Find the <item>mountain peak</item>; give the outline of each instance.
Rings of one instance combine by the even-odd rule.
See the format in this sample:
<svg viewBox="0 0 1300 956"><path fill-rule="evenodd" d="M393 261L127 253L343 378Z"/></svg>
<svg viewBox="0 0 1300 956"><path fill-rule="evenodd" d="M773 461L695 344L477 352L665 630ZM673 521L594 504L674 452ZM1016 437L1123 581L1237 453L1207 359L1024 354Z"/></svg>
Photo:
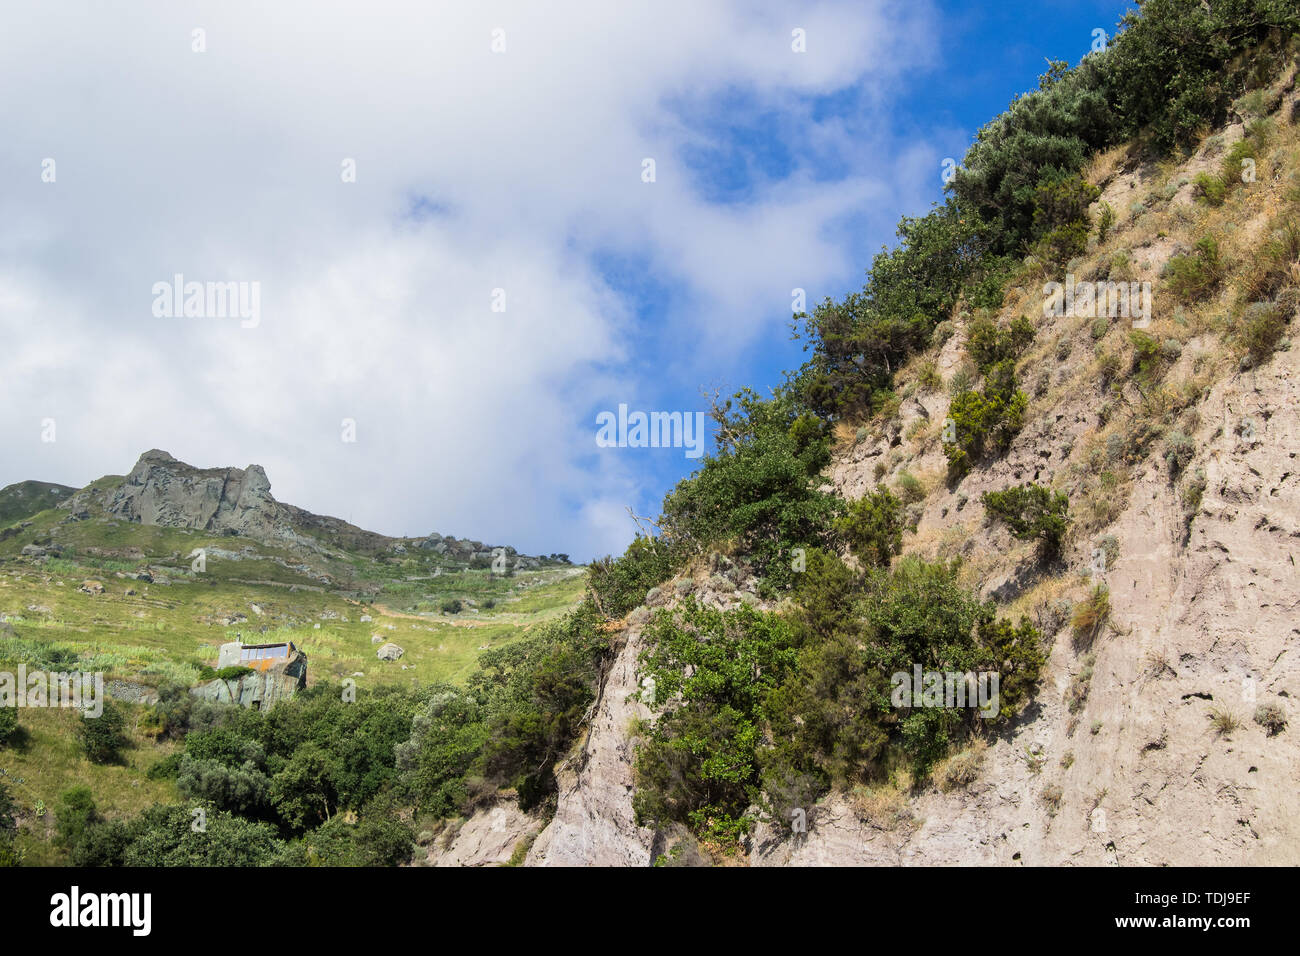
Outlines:
<svg viewBox="0 0 1300 956"><path fill-rule="evenodd" d="M247 469L227 468L201 469L178 460L166 451L153 449L143 453L122 484L105 503L106 512L117 517L145 524L243 534L261 538L281 536L288 530L287 515L271 495L269 479L261 465L250 465Z"/></svg>

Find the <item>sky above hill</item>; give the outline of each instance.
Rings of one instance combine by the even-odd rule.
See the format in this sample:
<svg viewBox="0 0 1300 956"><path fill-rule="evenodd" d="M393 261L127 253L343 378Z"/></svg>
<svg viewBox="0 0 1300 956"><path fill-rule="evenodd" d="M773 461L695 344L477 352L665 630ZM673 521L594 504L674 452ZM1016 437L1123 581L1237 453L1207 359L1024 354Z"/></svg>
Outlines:
<svg viewBox="0 0 1300 956"><path fill-rule="evenodd" d="M100 2L7 5L0 17L0 485L31 478L78 486L105 473L126 473L142 451L157 446L198 467L264 465L276 498L395 536L441 532L581 559L623 550L635 531L625 509L654 515L665 492L699 465L683 448L598 447L597 416L604 411L703 412L708 394L752 385L764 393L804 359L789 331L794 289L812 303L859 288L872 253L891 240L899 215L924 213L942 194L943 159L960 159L977 129L1043 73L1047 57L1077 62L1129 6L1122 2L707 2L180 2L169 0L110 9Z"/></svg>

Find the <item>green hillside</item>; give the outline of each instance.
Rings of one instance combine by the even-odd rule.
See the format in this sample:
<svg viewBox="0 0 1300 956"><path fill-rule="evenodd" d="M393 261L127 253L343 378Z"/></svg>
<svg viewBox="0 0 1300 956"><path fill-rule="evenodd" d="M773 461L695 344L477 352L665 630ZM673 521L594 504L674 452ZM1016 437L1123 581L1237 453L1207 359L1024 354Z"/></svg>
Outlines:
<svg viewBox="0 0 1300 956"><path fill-rule="evenodd" d="M297 531L319 529L321 535L278 542L185 527L166 527L122 520L104 506L127 479L110 475L80 490L29 481L0 492L7 517L0 529L0 671L101 673L122 728L112 754L92 756L78 733L87 724L74 709L0 709L0 794L14 803L17 833L3 858L35 865L87 860L57 823L92 806L95 825L111 828L151 807L194 801L193 777L177 789L186 731L242 720L229 705L201 705L187 691L209 677L222 642L291 642L308 655L307 689L298 700L278 705L281 712L342 707L344 680L363 710L376 700L402 736L409 734L413 709L430 687L464 686L487 652L500 652L550 627L582 600L586 573L559 556L516 564L512 548L504 565L419 547L410 539L386 539L298 509L288 509ZM400 660L379 660L376 648L392 642L403 649ZM346 746L355 735L337 734L332 743ZM223 801L200 800L219 814ZM384 759L391 766L392 742Z"/></svg>
<svg viewBox="0 0 1300 956"><path fill-rule="evenodd" d="M13 484L0 489L0 527L28 518L57 505L76 489L64 485L29 480Z"/></svg>

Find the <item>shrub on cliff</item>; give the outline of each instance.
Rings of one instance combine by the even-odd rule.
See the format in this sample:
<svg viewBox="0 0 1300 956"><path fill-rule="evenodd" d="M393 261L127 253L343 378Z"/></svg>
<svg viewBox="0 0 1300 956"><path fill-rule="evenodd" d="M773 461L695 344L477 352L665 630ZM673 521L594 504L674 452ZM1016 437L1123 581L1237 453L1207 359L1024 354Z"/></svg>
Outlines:
<svg viewBox="0 0 1300 956"><path fill-rule="evenodd" d="M1014 536L1019 539L1038 542L1043 558L1054 559L1059 555L1062 541L1069 525L1068 496L1063 492L1054 492L1048 488L1032 482L1021 486L985 493L982 497L982 503L990 515L1006 523Z"/></svg>

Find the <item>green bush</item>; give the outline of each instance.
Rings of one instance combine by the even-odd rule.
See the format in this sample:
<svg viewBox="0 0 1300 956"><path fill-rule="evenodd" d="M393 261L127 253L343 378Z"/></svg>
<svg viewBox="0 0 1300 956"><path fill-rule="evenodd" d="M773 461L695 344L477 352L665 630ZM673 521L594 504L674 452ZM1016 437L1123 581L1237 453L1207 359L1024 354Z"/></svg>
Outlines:
<svg viewBox="0 0 1300 956"><path fill-rule="evenodd" d="M56 826L55 845L72 854L82 842L93 825L102 821L98 811L90 788L84 785L77 785L63 792L60 796L54 811Z"/></svg>
<svg viewBox="0 0 1300 956"><path fill-rule="evenodd" d="M467 778L471 774L488 738L489 730L483 707L471 696L454 687L436 686L425 693L425 701L414 717L409 741L399 746L397 760L407 785L413 791L418 811L440 817L451 817L459 813L469 797Z"/></svg>
<svg viewBox="0 0 1300 956"><path fill-rule="evenodd" d="M1231 147L1225 157L1220 170L1219 177L1226 190L1244 183L1243 175L1247 165L1247 160L1258 162L1265 137L1259 134L1262 130L1254 135L1248 134Z"/></svg>
<svg viewBox="0 0 1300 956"><path fill-rule="evenodd" d="M176 751L151 764L146 774L147 778L153 780L169 779L174 780L178 777L180 770L180 764L185 755L183 751Z"/></svg>
<svg viewBox="0 0 1300 956"><path fill-rule="evenodd" d="M1203 172L1197 174L1194 180L1195 192L1198 197L1204 199L1207 204L1214 206L1221 206L1226 199L1228 188L1221 176L1211 173Z"/></svg>
<svg viewBox="0 0 1300 956"><path fill-rule="evenodd" d="M0 707L0 746L4 746L17 735L19 728L17 709L8 707Z"/></svg>
<svg viewBox="0 0 1300 956"><path fill-rule="evenodd" d="M403 865L410 861L414 840L410 826L394 814L369 811L358 822L352 823L342 816L335 817L303 838L302 851L307 865L317 866L362 867L391 867Z"/></svg>
<svg viewBox="0 0 1300 956"><path fill-rule="evenodd" d="M1226 273L1226 265L1222 260L1217 240L1211 236L1206 236L1197 241L1194 253L1172 257L1166 267L1169 286L1174 295L1183 302L1190 304L1208 296L1218 288Z"/></svg>
<svg viewBox="0 0 1300 956"><path fill-rule="evenodd" d="M196 759L187 754L181 760L178 767L177 790L183 798L212 804L220 809L227 809L240 814L245 814L258 809L266 804L270 789L270 781L261 768L251 763L240 767L232 767L215 760Z"/></svg>
<svg viewBox="0 0 1300 956"><path fill-rule="evenodd" d="M982 503L988 513L1006 523L1014 536L1019 539L1038 542L1044 558L1054 558L1059 556L1062 541L1069 527L1068 496L1063 492L1057 492L1035 483L1027 483L1021 486L985 493L982 497Z"/></svg>
<svg viewBox="0 0 1300 956"><path fill-rule="evenodd" d="M218 669L213 668L209 664L197 664L199 682L207 682L219 679L227 681L236 680L253 672L251 668L240 665L234 665ZM163 719L161 714L156 714L154 723L156 724Z"/></svg>
<svg viewBox="0 0 1300 956"><path fill-rule="evenodd" d="M205 826L201 830L194 827L195 818L190 807L155 805L130 820L93 823L73 851L73 864L79 866L180 867L227 867L281 865L292 861L288 846L269 823L251 821L223 811L210 810L206 814Z"/></svg>
<svg viewBox="0 0 1300 956"><path fill-rule="evenodd" d="M589 567L588 587L598 607L610 618L619 618L643 603L649 590L670 578L680 563L680 557L667 541L639 535L629 546L623 556L616 560L606 557L592 563Z"/></svg>
<svg viewBox="0 0 1300 956"><path fill-rule="evenodd" d="M1099 207L1099 211L1097 231L1099 243L1104 242L1108 236L1116 221L1117 217L1113 207L1108 202L1102 202Z"/></svg>
<svg viewBox="0 0 1300 956"><path fill-rule="evenodd" d="M1087 212L1090 204L1098 198L1100 190L1077 175L1049 174L1035 187L1033 222L1039 256L1049 262L1064 263L1085 251L1090 228Z"/></svg>
<svg viewBox="0 0 1300 956"><path fill-rule="evenodd" d="M159 738L170 739L182 736L189 727L194 708L194 698L187 685L172 680L160 686L158 692L158 700L153 706L147 718L147 724L156 731Z"/></svg>
<svg viewBox="0 0 1300 956"><path fill-rule="evenodd" d="M731 414L732 401L718 414L719 432L717 449L691 477L680 482L664 500L661 524L665 537L686 552L702 554L724 542L732 542L751 559L766 595L791 586L795 574L790 556L794 549L816 546L825 541L843 502L837 496L821 490L821 472L830 460L829 445L821 429L812 425L815 420L798 412L791 395L779 394L770 401L761 401L750 389L737 394L738 412Z"/></svg>
<svg viewBox="0 0 1300 956"><path fill-rule="evenodd" d="M484 652L480 657L480 672L470 678L469 687L475 697L486 701L487 740L474 770L495 784L515 787L525 810L537 805L555 792L554 765L567 754L595 695L602 670L611 652L609 637L601 627L602 616L587 602L572 613L540 630L536 637Z"/></svg>
<svg viewBox="0 0 1300 956"><path fill-rule="evenodd" d="M982 316L972 320L968 327L966 350L980 373L986 373L996 365L1019 357L1033 340L1035 333L1032 323L1026 316L1020 316L1005 327L1000 327L990 318Z"/></svg>
<svg viewBox="0 0 1300 956"><path fill-rule="evenodd" d="M1001 328L989 317L976 317L968 327L966 350L984 379L983 389L977 392L967 383L971 380L954 378L955 392L949 408L950 425L946 423L943 448L949 463L949 478L959 479L986 453L1003 453L1022 426L1029 397L1016 387L1015 360L1033 340L1035 332L1029 319L1022 316Z"/></svg>
<svg viewBox="0 0 1300 956"><path fill-rule="evenodd" d="M882 488L848 504L844 515L835 520L835 529L846 541L850 549L864 564L872 566L887 566L891 558L901 552L903 523L903 504L887 489Z"/></svg>
<svg viewBox="0 0 1300 956"><path fill-rule="evenodd" d="M1288 317L1282 307L1275 303L1253 303L1246 309L1242 327L1241 340L1252 363L1257 365L1265 360L1274 352L1284 333Z"/></svg>
<svg viewBox="0 0 1300 956"><path fill-rule="evenodd" d="M1028 690L1037 680L1042 661L1037 631L1026 620L1015 626L998 624L993 603L982 603L957 583L958 564L929 564L914 558L903 558L890 573L876 572L869 580L864 604L869 636L866 654L887 676L897 672L911 673L917 663L925 670L973 672L996 669L1004 688L1000 695L1000 720L1008 720L1026 703ZM901 746L923 772L944 753L959 726L980 720L975 711L928 708L904 708L900 720Z"/></svg>
<svg viewBox="0 0 1300 956"><path fill-rule="evenodd" d="M129 741L124 732L125 720L123 713L116 705L109 701L104 701L102 713L96 718L84 713L77 724L77 733L86 756L91 762L104 764L121 762L121 750L128 746Z"/></svg>
<svg viewBox="0 0 1300 956"><path fill-rule="evenodd" d="M1166 357L1159 342L1155 338L1140 330L1130 330L1129 339L1134 348L1131 369L1145 382L1153 381L1164 366Z"/></svg>
<svg viewBox="0 0 1300 956"><path fill-rule="evenodd" d="M676 614L661 610L646 632L650 642L641 657L642 673L654 679L655 700L671 702L637 755L635 808L644 823L683 822L699 835L731 843L747 830L749 807L763 805L776 822L787 826L791 809L808 807L832 785L846 787L876 780L901 759L920 777L982 718L975 709L894 705L891 676L919 665L925 670L999 673L999 714L985 726L1011 721L1031 697L1045 661L1039 633L1028 621L998 621L993 603L983 603L957 583L958 567L905 558L893 568L855 572L833 555L813 549L789 611L779 617L745 608L723 613L688 604Z"/></svg>
<svg viewBox="0 0 1300 956"><path fill-rule="evenodd" d="M986 257L980 239L981 223L949 202L920 218L903 218L898 226L898 246L881 251L873 260L864 289L838 302L827 299L804 318L802 333L813 356L798 373L792 385L801 402L822 418L861 417L880 411L892 387L893 374L913 354L928 347L942 322L946 321L968 282L980 284L978 299L990 305L1001 305L1001 285L1010 267L1007 262Z"/></svg>
<svg viewBox="0 0 1300 956"><path fill-rule="evenodd" d="M986 377L983 391L966 391L953 398L949 410L951 426L947 426L949 438L944 441L943 448L949 463L949 475L954 479L963 476L984 454L1004 452L1023 425L1028 396L1015 387L1014 364L1010 359L991 367Z"/></svg>
<svg viewBox="0 0 1300 956"><path fill-rule="evenodd" d="M795 661L790 629L781 619L743 606L727 613L689 602L676 614L660 610L646 632L649 639L641 658L643 672L655 681L655 699L674 701L661 716L636 756L637 789L633 802L638 821L658 825L673 821L688 824L698 833L734 844L748 829L747 809L758 797L759 769L757 752L762 739L762 702Z"/></svg>
<svg viewBox="0 0 1300 956"><path fill-rule="evenodd" d="M1040 80L1039 89L1017 98L1007 110L981 128L953 181L953 193L962 208L992 223L991 237L997 252L1014 255L1027 244L1047 234L1061 224L1039 213L1035 224L1036 209L1052 202L1050 194L1039 200L1038 189L1081 169L1090 153L1109 144L1115 138L1115 119L1107 101L1105 59L1089 56L1072 71L1059 61L1050 64L1049 70Z"/></svg>
<svg viewBox="0 0 1300 956"><path fill-rule="evenodd" d="M453 614L460 614L464 607L463 602L458 598L449 598L443 600L441 604L441 609L444 613Z"/></svg>
<svg viewBox="0 0 1300 956"><path fill-rule="evenodd" d="M1235 97L1284 65L1284 40L1300 31L1300 13L1290 0L1248 0L1206 7L1197 0L1149 0L1127 14L1105 51L1089 55L1071 70L1062 62L1052 62L1036 90L1016 98L1006 111L981 128L952 185L954 198L964 211L992 224L985 238L995 252L1014 254L1031 241L1050 236L1049 248L1054 256L1078 244L1077 230L1035 223L1039 187L1077 173L1094 152L1140 135L1156 154L1192 144L1204 127L1220 125Z"/></svg>

